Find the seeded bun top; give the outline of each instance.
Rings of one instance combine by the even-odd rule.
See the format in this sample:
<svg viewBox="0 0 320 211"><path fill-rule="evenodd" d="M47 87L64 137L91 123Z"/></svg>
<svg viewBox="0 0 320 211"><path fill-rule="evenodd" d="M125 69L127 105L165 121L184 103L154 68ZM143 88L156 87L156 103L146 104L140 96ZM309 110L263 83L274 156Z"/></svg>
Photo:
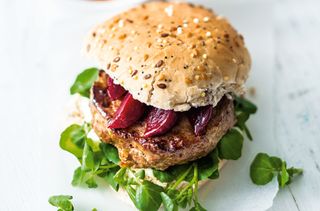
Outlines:
<svg viewBox="0 0 320 211"><path fill-rule="evenodd" d="M244 45L243 37L232 27L226 19L216 15L210 10L203 7L185 3L167 2L152 2L140 6L120 14L94 28L90 34L86 44L86 52L96 59L100 67L105 70L114 79L115 83L119 83L132 94L134 98L148 105L163 109L172 109L176 111L186 111L193 107L197 107L212 104L214 107L225 93L233 93L240 94L243 89L243 85L247 78L251 64L249 52Z"/></svg>

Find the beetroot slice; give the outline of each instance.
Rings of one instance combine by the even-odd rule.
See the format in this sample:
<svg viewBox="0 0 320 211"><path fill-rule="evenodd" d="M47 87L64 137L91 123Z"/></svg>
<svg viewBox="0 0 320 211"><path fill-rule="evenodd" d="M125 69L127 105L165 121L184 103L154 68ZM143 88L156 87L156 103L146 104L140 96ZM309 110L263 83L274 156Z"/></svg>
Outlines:
<svg viewBox="0 0 320 211"><path fill-rule="evenodd" d="M200 135L204 135L206 132L206 128L208 124L212 117L213 107L212 105L207 105L209 106L205 106L197 108L192 108L188 113L189 120L193 127L194 127L194 131L195 135L199 136Z"/></svg>
<svg viewBox="0 0 320 211"><path fill-rule="evenodd" d="M108 86L107 91L108 95L111 100L116 100L123 96L127 91L120 85L114 83L112 78L110 76L108 79Z"/></svg>
<svg viewBox="0 0 320 211"><path fill-rule="evenodd" d="M173 127L177 120L177 113L171 110L165 110L156 108L152 108L146 119L147 123L146 128L144 135L145 138L152 137L152 136L161 135L165 133L171 129Z"/></svg>
<svg viewBox="0 0 320 211"><path fill-rule="evenodd" d="M142 103L137 100L134 99L130 93L127 93L121 103L114 116L112 120L109 124L108 127L112 129L115 129L126 128L132 125L141 118L141 117L144 113L145 109L145 104Z"/></svg>

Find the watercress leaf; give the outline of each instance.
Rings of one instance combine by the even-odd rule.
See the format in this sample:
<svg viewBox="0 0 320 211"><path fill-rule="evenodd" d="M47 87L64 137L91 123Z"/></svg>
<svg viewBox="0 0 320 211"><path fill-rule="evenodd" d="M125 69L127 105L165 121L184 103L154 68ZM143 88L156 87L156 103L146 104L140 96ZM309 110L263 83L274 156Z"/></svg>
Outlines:
<svg viewBox="0 0 320 211"><path fill-rule="evenodd" d="M114 180L121 185L125 185L125 181L126 182L124 177L126 173L127 169L128 168L120 168L117 172L114 177Z"/></svg>
<svg viewBox="0 0 320 211"><path fill-rule="evenodd" d="M282 163L281 170L278 175L278 182L280 187L284 187L287 183L289 180L289 175L286 168L286 163L283 161Z"/></svg>
<svg viewBox="0 0 320 211"><path fill-rule="evenodd" d="M166 211L178 211L178 207L177 206L174 202L173 199L170 198L165 192L161 192L160 194L162 199L163 204Z"/></svg>
<svg viewBox="0 0 320 211"><path fill-rule="evenodd" d="M114 146L110 144L108 144L101 142L100 144L100 148L106 158L110 161L116 164L119 164L120 160L117 148Z"/></svg>
<svg viewBox="0 0 320 211"><path fill-rule="evenodd" d="M219 156L222 159L232 160L236 160L240 158L241 156L242 147L243 143L243 137L239 131L235 129L232 129L228 131L219 142L218 144Z"/></svg>
<svg viewBox="0 0 320 211"><path fill-rule="evenodd" d="M173 176L170 171L162 171L154 169L153 170L153 175L161 182L172 182L175 178Z"/></svg>
<svg viewBox="0 0 320 211"><path fill-rule="evenodd" d="M270 160L275 170L280 171L281 171L282 167L282 160L279 158L274 156L270 156Z"/></svg>
<svg viewBox="0 0 320 211"><path fill-rule="evenodd" d="M145 170L142 169L136 172L135 173L136 178L141 179L143 180L145 177Z"/></svg>
<svg viewBox="0 0 320 211"><path fill-rule="evenodd" d="M101 142L99 141L95 141L90 138L86 138L86 141L88 145L89 145L93 152L99 152L100 150L100 146L99 146Z"/></svg>
<svg viewBox="0 0 320 211"><path fill-rule="evenodd" d="M218 169L218 163L215 163L211 157L212 156L206 156L196 161L198 166L198 179L201 180L207 179L209 177Z"/></svg>
<svg viewBox="0 0 320 211"><path fill-rule="evenodd" d="M82 169L83 168L79 167L74 171L72 182L73 187L74 186L78 186L82 184L84 176L85 176L86 172L82 171Z"/></svg>
<svg viewBox="0 0 320 211"><path fill-rule="evenodd" d="M287 170L287 171L290 177L292 177L296 175L301 175L303 173L303 169L299 168L296 168L292 167L288 169Z"/></svg>
<svg viewBox="0 0 320 211"><path fill-rule="evenodd" d="M214 174L211 174L208 178L213 180L214 179L215 179L219 178L219 169L217 169L217 170L212 173Z"/></svg>
<svg viewBox="0 0 320 211"><path fill-rule="evenodd" d="M118 191L119 187L119 185L114 179L114 177L117 172L120 168L121 167L117 166L116 167L108 169L108 170L98 175L100 177L104 179L114 190Z"/></svg>
<svg viewBox="0 0 320 211"><path fill-rule="evenodd" d="M236 96L235 98L236 110L240 110L250 114L252 114L256 113L257 109L257 106L253 104L253 103L246 99L245 98Z"/></svg>
<svg viewBox="0 0 320 211"><path fill-rule="evenodd" d="M124 187L130 198L133 203L134 203L135 207L139 209L138 206L136 199L136 190L131 186L129 185Z"/></svg>
<svg viewBox="0 0 320 211"><path fill-rule="evenodd" d="M258 153L251 164L250 169L250 175L252 182L258 185L264 185L270 182L272 179L274 175L273 170L274 172L274 167L272 162L269 156L265 153Z"/></svg>
<svg viewBox="0 0 320 211"><path fill-rule="evenodd" d="M201 203L196 202L195 201L195 206L190 209L190 211L208 211L199 204Z"/></svg>
<svg viewBox="0 0 320 211"><path fill-rule="evenodd" d="M77 76L75 81L71 87L70 90L70 94L73 94L78 93L83 96L89 98L90 94L90 89L92 86L95 80L97 79L99 71L97 68L90 68L86 69Z"/></svg>
<svg viewBox="0 0 320 211"><path fill-rule="evenodd" d="M157 211L162 203L162 199L160 193L164 191L162 187L155 184L149 181L145 180L144 180L141 185L138 186L136 192L136 202L139 210L144 211Z"/></svg>
<svg viewBox="0 0 320 211"><path fill-rule="evenodd" d="M79 159L83 158L82 157L84 144L86 135L84 130L82 126L76 124L72 124L61 133L59 144L62 149L67 151L73 154Z"/></svg>
<svg viewBox="0 0 320 211"><path fill-rule="evenodd" d="M74 197L67 195L57 195L55 196L51 196L48 201L50 204L58 208L63 211L73 211L74 209L74 208L70 200Z"/></svg>
<svg viewBox="0 0 320 211"><path fill-rule="evenodd" d="M98 187L98 186L93 176L92 176L84 182L87 184L89 188L94 188Z"/></svg>
<svg viewBox="0 0 320 211"><path fill-rule="evenodd" d="M89 170L93 171L95 168L95 163L94 154L91 148L87 143L86 141L85 144L83 151L82 162L82 170L85 171L89 171Z"/></svg>

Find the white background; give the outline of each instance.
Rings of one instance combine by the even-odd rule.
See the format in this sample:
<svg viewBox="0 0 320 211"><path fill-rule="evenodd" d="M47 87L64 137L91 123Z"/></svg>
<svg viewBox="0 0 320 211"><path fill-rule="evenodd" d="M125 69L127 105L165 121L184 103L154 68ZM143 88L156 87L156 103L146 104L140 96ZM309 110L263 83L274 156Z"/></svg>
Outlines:
<svg viewBox="0 0 320 211"><path fill-rule="evenodd" d="M79 196L75 201L80 211L89 209L95 206L108 208L121 207L131 209L114 199L105 197L107 193L101 190L94 194L89 190L81 190L73 188L69 185L73 169L77 164L72 157L58 148L59 133L64 126L63 110L69 98L68 89L78 71L93 64L81 57L80 51L83 37L93 24L101 21L101 14L107 13L106 17L118 11L119 7L129 6L135 1L120 1L112 7L86 3L80 0L0 0L0 61L1 67L0 88L1 106L0 111L1 145L0 162L1 166L0 179L0 210L55 210L47 204L48 195L64 193ZM252 149L259 149L283 157L291 165L305 168L305 174L288 187L278 193L271 210L320 210L320 85L320 57L317 51L320 47L320 3L315 0L282 0L271 2L253 1L217 0L217 10L228 16L238 29L243 32L253 57L253 73L248 85L257 87L257 95L253 100L259 105L259 112L255 118L251 120L250 126L256 139L254 143L247 143L243 153L251 154ZM237 164L232 163L227 165L221 180L216 185L222 189L228 173L237 168ZM240 162L251 161L252 157L244 157ZM243 190L234 190L236 194L241 194ZM254 204L258 197L249 199ZM265 140L269 140L271 144L264 145Z"/></svg>

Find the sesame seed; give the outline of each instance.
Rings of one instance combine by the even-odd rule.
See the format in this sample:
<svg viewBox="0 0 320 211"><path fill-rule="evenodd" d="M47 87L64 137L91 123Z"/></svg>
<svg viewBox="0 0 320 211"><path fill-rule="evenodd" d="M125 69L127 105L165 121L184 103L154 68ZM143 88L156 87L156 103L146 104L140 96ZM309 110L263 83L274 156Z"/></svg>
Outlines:
<svg viewBox="0 0 320 211"><path fill-rule="evenodd" d="M230 79L229 78L228 76L224 76L224 78L222 78L226 81Z"/></svg>
<svg viewBox="0 0 320 211"><path fill-rule="evenodd" d="M193 21L196 25L197 24L199 23L199 19L198 18L194 18Z"/></svg>
<svg viewBox="0 0 320 211"><path fill-rule="evenodd" d="M123 20L119 20L118 25L120 26L118 27L123 27L124 25L124 21Z"/></svg>
<svg viewBox="0 0 320 211"><path fill-rule="evenodd" d="M177 34L182 34L183 31L181 27L178 27L177 30Z"/></svg>
<svg viewBox="0 0 320 211"><path fill-rule="evenodd" d="M163 40L162 43L166 44L167 42L167 40Z"/></svg>
<svg viewBox="0 0 320 211"><path fill-rule="evenodd" d="M201 97L205 97L206 95L205 91L204 93L203 91L201 94Z"/></svg>
<svg viewBox="0 0 320 211"><path fill-rule="evenodd" d="M207 54L203 54L202 58L203 57L205 60L207 58Z"/></svg>
<svg viewBox="0 0 320 211"><path fill-rule="evenodd" d="M162 83L156 85L161 89L165 89L167 87L166 84Z"/></svg>
<svg viewBox="0 0 320 211"><path fill-rule="evenodd" d="M133 30L132 29L131 34L136 34L136 32L137 31Z"/></svg>
<svg viewBox="0 0 320 211"><path fill-rule="evenodd" d="M138 79L138 76L136 74L133 79L136 80Z"/></svg>
<svg viewBox="0 0 320 211"><path fill-rule="evenodd" d="M127 35L125 34L121 34L119 37L120 41L121 40L125 39Z"/></svg>
<svg viewBox="0 0 320 211"><path fill-rule="evenodd" d="M131 75L131 76L135 76L138 72L138 70L134 70Z"/></svg>
<svg viewBox="0 0 320 211"><path fill-rule="evenodd" d="M113 60L113 62L119 62L120 61L120 57L115 57Z"/></svg>
<svg viewBox="0 0 320 211"><path fill-rule="evenodd" d="M149 57L148 53L147 55L146 53L144 56L144 61L146 61Z"/></svg>
<svg viewBox="0 0 320 211"><path fill-rule="evenodd" d="M162 32L161 37L168 37L169 35L169 33L163 33Z"/></svg>
<svg viewBox="0 0 320 211"><path fill-rule="evenodd" d="M158 37L157 42L161 43L163 41L161 40L163 39L159 38Z"/></svg>
<svg viewBox="0 0 320 211"><path fill-rule="evenodd" d="M185 23L184 22L183 27L187 28L189 26L187 25L189 24Z"/></svg>
<svg viewBox="0 0 320 211"><path fill-rule="evenodd" d="M138 46L135 46L134 49L136 52L138 50Z"/></svg>
<svg viewBox="0 0 320 211"><path fill-rule="evenodd" d="M117 64L112 64L111 67L111 71L117 71L115 70L119 67L118 66Z"/></svg>
<svg viewBox="0 0 320 211"><path fill-rule="evenodd" d="M206 36L209 37L211 37L211 32L207 31L209 32L206 32Z"/></svg>
<svg viewBox="0 0 320 211"><path fill-rule="evenodd" d="M208 22L209 20L209 16L208 18L207 16L203 18L204 23L205 22Z"/></svg>
<svg viewBox="0 0 320 211"><path fill-rule="evenodd" d="M231 60L235 63L237 63L237 60L234 58Z"/></svg>
<svg viewBox="0 0 320 211"><path fill-rule="evenodd" d="M144 84L143 87L143 88L147 88L148 86L148 84Z"/></svg>
<svg viewBox="0 0 320 211"><path fill-rule="evenodd" d="M113 46L109 46L109 48L108 46L109 50L113 50Z"/></svg>
<svg viewBox="0 0 320 211"><path fill-rule="evenodd" d="M144 76L144 79L148 79L151 78L151 74L148 74Z"/></svg>
<svg viewBox="0 0 320 211"><path fill-rule="evenodd" d="M164 63L164 61L163 60L159 60L156 64L155 66L156 68L161 67Z"/></svg>
<svg viewBox="0 0 320 211"><path fill-rule="evenodd" d="M188 22L188 20L184 19L183 22L185 24L189 23Z"/></svg>
<svg viewBox="0 0 320 211"><path fill-rule="evenodd" d="M200 76L199 75L195 75L195 79L198 80L200 79Z"/></svg>
<svg viewBox="0 0 320 211"><path fill-rule="evenodd" d="M132 75L133 71L131 67L129 67L129 74Z"/></svg>

